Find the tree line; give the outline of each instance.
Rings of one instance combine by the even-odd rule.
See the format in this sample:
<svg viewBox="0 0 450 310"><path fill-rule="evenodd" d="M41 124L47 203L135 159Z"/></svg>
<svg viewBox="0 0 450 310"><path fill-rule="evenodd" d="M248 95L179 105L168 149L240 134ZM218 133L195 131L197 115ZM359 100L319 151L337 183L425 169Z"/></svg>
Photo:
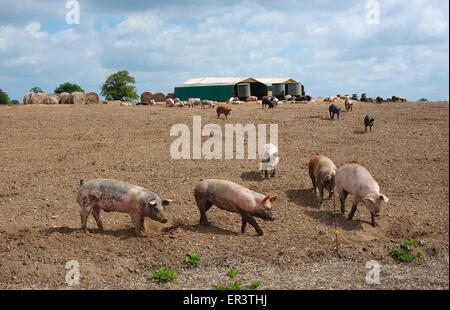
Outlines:
<svg viewBox="0 0 450 310"><path fill-rule="evenodd" d="M130 101L139 98L134 85L135 83L135 78L129 74L129 72L125 70L121 70L108 76L101 88L101 95L105 97L106 100L115 100ZM58 94L65 92L69 93L78 92L86 92L78 85L70 82L66 82L56 87L53 93ZM10 99L7 93L0 89L0 104L19 104L20 102L14 99ZM40 87L32 87L29 92L37 93L44 92Z"/></svg>

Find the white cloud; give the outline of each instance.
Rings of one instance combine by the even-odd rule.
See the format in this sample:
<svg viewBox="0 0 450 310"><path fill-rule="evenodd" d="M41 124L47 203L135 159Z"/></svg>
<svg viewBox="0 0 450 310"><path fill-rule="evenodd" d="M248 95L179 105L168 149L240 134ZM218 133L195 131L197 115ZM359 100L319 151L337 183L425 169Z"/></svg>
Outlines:
<svg viewBox="0 0 450 310"><path fill-rule="evenodd" d="M385 96L395 94L418 97L417 87L409 86L420 84L420 94L429 89L428 97L448 99L448 41L448 2L440 0L422 0L404 1L380 0L380 25L370 25L365 22L365 1L353 1L346 5L330 1L306 2L282 2L277 9L265 2L225 2L215 6L200 0L195 3L186 4L170 1L163 9L139 0L135 10L130 9L124 14L114 12L113 7L124 5L112 0L107 11L110 16L122 17L120 23L95 28L95 19L106 15L98 10L102 2L82 4L82 24L50 32L43 27L45 21L30 19L29 23L0 25L0 85L15 97L21 97L30 87L38 85L50 92L59 84L68 81L80 84L86 90L98 91L108 74L125 69L135 76L138 90L171 91L175 85L191 77L214 76L286 76L300 79L312 95L325 95L337 93L365 93ZM26 0L23 14L38 9ZM42 6L47 9L56 2L48 1ZM63 16L58 4L54 14ZM19 6L14 6L13 14L20 14ZM42 14L46 18L51 14Z"/></svg>

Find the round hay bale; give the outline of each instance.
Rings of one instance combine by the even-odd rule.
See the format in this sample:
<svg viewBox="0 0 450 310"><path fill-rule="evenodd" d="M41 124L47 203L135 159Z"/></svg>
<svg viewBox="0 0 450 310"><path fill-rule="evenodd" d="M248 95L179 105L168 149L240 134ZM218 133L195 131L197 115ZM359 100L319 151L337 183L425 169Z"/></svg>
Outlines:
<svg viewBox="0 0 450 310"><path fill-rule="evenodd" d="M58 96L54 94L48 94L44 100L44 103L47 104L59 104L60 100Z"/></svg>
<svg viewBox="0 0 450 310"><path fill-rule="evenodd" d="M86 95L82 92L73 92L71 98L71 104L85 104L87 103L87 99Z"/></svg>
<svg viewBox="0 0 450 310"><path fill-rule="evenodd" d="M26 94L23 99L23 104L30 104L30 99L33 93L30 92Z"/></svg>
<svg viewBox="0 0 450 310"><path fill-rule="evenodd" d="M44 101L47 95L46 93L33 93L30 98L29 104L44 104Z"/></svg>
<svg viewBox="0 0 450 310"><path fill-rule="evenodd" d="M166 98L166 94L161 92L157 92L154 96L153 100L154 99L157 102L165 102Z"/></svg>
<svg viewBox="0 0 450 310"><path fill-rule="evenodd" d="M87 104L95 104L99 103L99 97L97 93L93 92L90 92L86 94L87 100Z"/></svg>
<svg viewBox="0 0 450 310"><path fill-rule="evenodd" d="M61 93L60 96L60 104L71 104L71 101L72 95L68 93Z"/></svg>
<svg viewBox="0 0 450 310"><path fill-rule="evenodd" d="M150 103L151 100L154 99L154 94L150 91L146 91L142 93L140 98L141 100L141 102L145 102Z"/></svg>

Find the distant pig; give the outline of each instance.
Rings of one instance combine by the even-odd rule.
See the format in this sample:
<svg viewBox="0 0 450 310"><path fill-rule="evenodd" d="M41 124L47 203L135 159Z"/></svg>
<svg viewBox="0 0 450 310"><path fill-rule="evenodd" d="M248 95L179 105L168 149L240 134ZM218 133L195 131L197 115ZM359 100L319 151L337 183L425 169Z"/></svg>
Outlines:
<svg viewBox="0 0 450 310"><path fill-rule="evenodd" d="M272 213L272 208L271 203L277 199L269 195L263 195L253 191L240 185L226 180L209 179L200 181L196 186L194 192L195 199L200 212L200 223L207 226L209 223L206 216L206 212L214 205L223 210L231 212L238 213L242 216L242 221L241 232L244 234L247 222L251 224L259 235L263 235L263 232L253 217L254 216L258 217L264 220L273 221L275 218Z"/></svg>
<svg viewBox="0 0 450 310"><path fill-rule="evenodd" d="M100 210L107 212L121 212L129 214L134 225L136 234L140 236L144 228L144 217L148 217L154 220L165 224L167 220L165 213L165 207L173 200L167 199L162 199L156 194L144 188L117 180L111 179L93 179L88 182L80 181L80 187L77 194L77 201L81 207L81 229L86 232L87 226L87 218L92 211L95 220L100 231L104 230L100 215Z"/></svg>
<svg viewBox="0 0 450 310"><path fill-rule="evenodd" d="M175 105L174 100L170 98L167 98L165 102L165 106L166 108L169 107L174 107Z"/></svg>
<svg viewBox="0 0 450 310"><path fill-rule="evenodd" d="M367 131L367 127L370 127L370 131L371 131L372 127L374 124L374 118L370 115L369 114L365 116L364 121L365 128L365 132Z"/></svg>
<svg viewBox="0 0 450 310"><path fill-rule="evenodd" d="M362 201L371 213L372 226L376 226L375 217L379 216L381 205L381 201L389 202L389 199L383 194L379 193L379 187L377 183L368 171L362 166L354 164L343 165L336 173L335 180L336 191L338 192L341 204L341 213L345 214L345 201L348 194L352 195L354 200L353 201L352 208L348 218L350 220L352 219L357 209L357 204Z"/></svg>
<svg viewBox="0 0 450 310"><path fill-rule="evenodd" d="M269 109L273 109L274 108L274 104L273 99L269 96L264 96L262 99L262 109L263 109L267 106L269 106Z"/></svg>
<svg viewBox="0 0 450 310"><path fill-rule="evenodd" d="M260 167L261 172L264 171L265 177L265 178L269 178L268 177L269 172L271 172L271 177L274 177L276 172L277 166L279 162L278 150L276 146L273 144L265 144L262 148L260 152L260 160L261 158Z"/></svg>
<svg viewBox="0 0 450 310"><path fill-rule="evenodd" d="M345 101L345 108L347 112L350 111L352 111L353 103L353 102L350 98L346 98Z"/></svg>
<svg viewBox="0 0 450 310"><path fill-rule="evenodd" d="M337 118L339 119L340 115L340 108L334 104L331 104L329 107L329 109L330 119L334 119L335 114L337 114Z"/></svg>
<svg viewBox="0 0 450 310"><path fill-rule="evenodd" d="M216 110L218 117L219 119L222 113L223 114L224 114L226 118L230 114L232 109L230 108L229 108L222 106L218 106Z"/></svg>
<svg viewBox="0 0 450 310"><path fill-rule="evenodd" d="M316 188L318 187L320 195L319 205L323 204L324 188L329 192L329 199L331 199L334 193L334 181L337 168L335 165L328 157L318 155L311 158L309 162L309 173L313 186L314 190L314 194L316 194Z"/></svg>

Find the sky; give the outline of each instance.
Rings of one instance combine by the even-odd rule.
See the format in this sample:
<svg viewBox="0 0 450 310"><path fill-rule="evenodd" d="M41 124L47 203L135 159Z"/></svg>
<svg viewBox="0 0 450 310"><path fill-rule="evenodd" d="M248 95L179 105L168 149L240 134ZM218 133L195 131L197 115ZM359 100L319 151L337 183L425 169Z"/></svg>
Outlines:
<svg viewBox="0 0 450 310"><path fill-rule="evenodd" d="M270 77L293 78L305 85L306 94L324 97L339 94L365 93L369 96L403 96L409 99L449 100L449 0L352 0L346 1L324 0L306 1L195 0L133 1L111 0L39 0L0 0L0 89L8 93L9 97L21 101L30 88L37 86L50 93L59 85L65 82L77 83L85 90L100 93L101 86L109 75L120 70L127 70L135 78L138 95L147 90L154 91L172 92L175 86L191 78L212 77L246 77L261 78ZM73 2L79 3L79 24L67 23L66 18L72 16L73 6L65 7Z"/></svg>

